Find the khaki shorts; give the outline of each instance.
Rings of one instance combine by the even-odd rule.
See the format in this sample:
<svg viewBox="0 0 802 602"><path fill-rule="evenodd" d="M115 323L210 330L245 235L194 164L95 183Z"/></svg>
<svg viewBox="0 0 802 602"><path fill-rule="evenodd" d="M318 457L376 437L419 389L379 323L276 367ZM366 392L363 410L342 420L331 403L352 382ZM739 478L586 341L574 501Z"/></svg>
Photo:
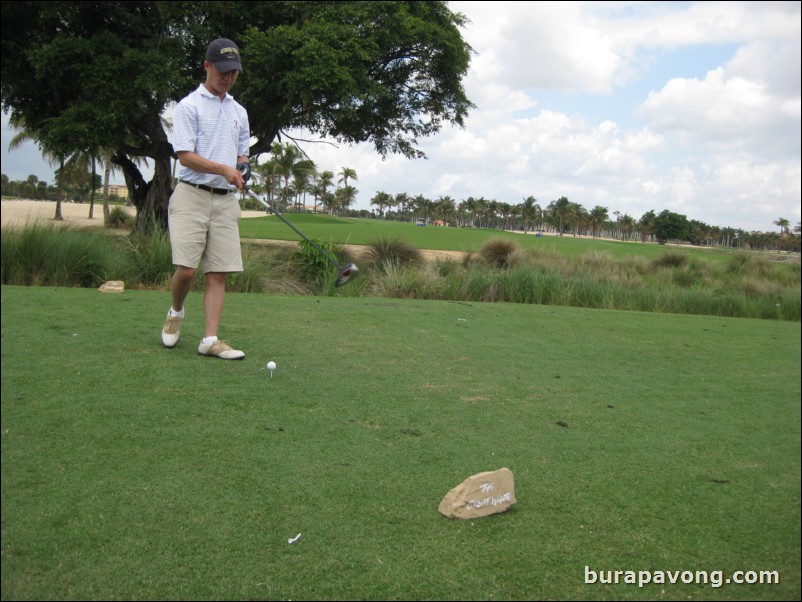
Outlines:
<svg viewBox="0 0 802 602"><path fill-rule="evenodd" d="M215 272L242 272L243 267L238 224L241 216L241 210L235 193L220 195L205 191L183 183L179 183L172 194L169 203L168 224L172 250L172 260L175 265L196 268L202 263L204 273Z"/></svg>

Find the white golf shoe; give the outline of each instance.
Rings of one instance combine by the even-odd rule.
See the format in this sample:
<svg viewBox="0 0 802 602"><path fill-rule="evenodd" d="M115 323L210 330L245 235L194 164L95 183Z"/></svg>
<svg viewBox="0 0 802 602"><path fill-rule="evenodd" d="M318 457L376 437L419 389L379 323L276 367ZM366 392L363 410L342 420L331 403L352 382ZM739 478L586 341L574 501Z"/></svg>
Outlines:
<svg viewBox="0 0 802 602"><path fill-rule="evenodd" d="M245 355L243 351L234 349L224 341L218 340L211 343L205 344L201 342L198 349L198 354L206 356L215 357L228 360L235 360L244 359Z"/></svg>
<svg viewBox="0 0 802 602"><path fill-rule="evenodd" d="M169 312L161 334L162 341L165 347L171 348L176 346L180 338L180 329L183 321L183 317L174 317L169 315Z"/></svg>

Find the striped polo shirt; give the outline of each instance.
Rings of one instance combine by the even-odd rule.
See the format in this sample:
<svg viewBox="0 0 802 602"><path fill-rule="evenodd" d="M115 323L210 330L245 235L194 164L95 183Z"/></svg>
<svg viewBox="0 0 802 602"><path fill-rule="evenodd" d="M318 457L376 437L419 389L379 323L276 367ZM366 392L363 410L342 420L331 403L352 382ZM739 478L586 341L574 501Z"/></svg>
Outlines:
<svg viewBox="0 0 802 602"><path fill-rule="evenodd" d="M172 134L172 144L175 151L191 151L214 162L228 165L235 167L239 156L248 155L250 139L249 121L246 110L227 93L223 101L208 91L202 83L198 88L180 101L174 109ZM178 172L178 179L219 188L235 189L223 176L197 172L181 165Z"/></svg>

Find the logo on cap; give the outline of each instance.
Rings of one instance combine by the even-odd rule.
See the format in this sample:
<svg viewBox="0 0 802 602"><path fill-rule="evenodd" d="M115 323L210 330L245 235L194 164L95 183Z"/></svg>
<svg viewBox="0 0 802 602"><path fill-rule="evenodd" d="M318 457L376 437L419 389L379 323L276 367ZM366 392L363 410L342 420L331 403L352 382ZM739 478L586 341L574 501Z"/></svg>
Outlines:
<svg viewBox="0 0 802 602"><path fill-rule="evenodd" d="M234 59L238 58L239 54L238 49L233 47L228 47L220 49L219 53L224 56L224 58L230 59Z"/></svg>

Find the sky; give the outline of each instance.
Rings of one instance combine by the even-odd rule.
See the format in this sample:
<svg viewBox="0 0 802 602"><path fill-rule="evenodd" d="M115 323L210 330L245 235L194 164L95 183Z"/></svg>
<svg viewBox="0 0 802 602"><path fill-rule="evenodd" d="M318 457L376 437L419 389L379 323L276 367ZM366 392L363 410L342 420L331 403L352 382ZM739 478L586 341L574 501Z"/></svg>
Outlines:
<svg viewBox="0 0 802 602"><path fill-rule="evenodd" d="M300 144L320 169L339 173L345 166L356 171L357 208L372 209L370 202L377 192L419 194L433 200L447 195L459 203L472 196L518 205L531 195L543 207L563 196L589 210L599 205L607 208L611 219L620 214L640 219L645 212L668 210L707 224L753 231L778 231L775 221L787 218L792 228L800 222L802 179L800 140L801 119L800 2L456 2L448 5L469 19L461 34L473 50L470 69L463 83L468 97L475 105L462 128L447 125L438 134L418 141L427 158L412 160L397 155L382 159L369 143L356 145ZM54 170L44 162L33 143L8 153L11 132L5 114L2 123L2 171L15 181L31 174L52 183Z"/></svg>

